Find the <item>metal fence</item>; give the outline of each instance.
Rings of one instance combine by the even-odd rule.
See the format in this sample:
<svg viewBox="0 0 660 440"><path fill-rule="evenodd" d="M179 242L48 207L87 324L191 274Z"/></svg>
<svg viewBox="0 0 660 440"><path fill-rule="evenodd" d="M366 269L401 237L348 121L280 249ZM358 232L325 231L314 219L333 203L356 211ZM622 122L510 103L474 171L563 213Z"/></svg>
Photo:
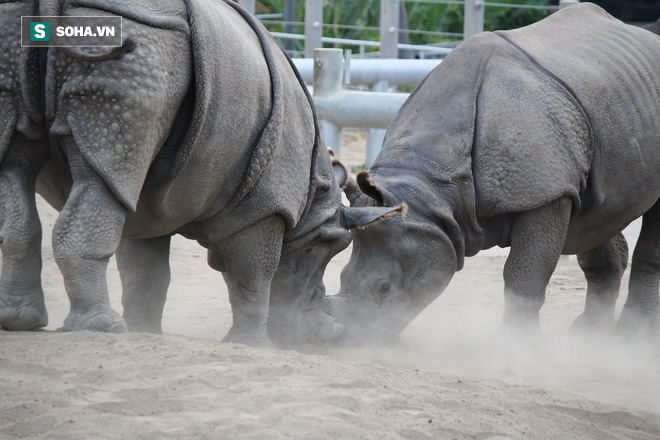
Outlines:
<svg viewBox="0 0 660 440"><path fill-rule="evenodd" d="M439 64L440 60L396 60L400 49L414 50L423 59L425 52L443 56L451 52L451 48L428 45L399 44L399 19L400 3L407 1L464 5L464 38L483 31L485 7L496 7L549 9L553 7L489 2L480 0L381 0L379 35L380 41L357 40L323 37L323 0L305 0L305 34L283 33L271 33L277 37L284 39L299 39L305 41L305 58L295 58L294 62L308 84L312 84L314 101L319 115L322 136L326 144L333 147L341 157L341 130L346 127L370 129L367 139L367 150L366 165L370 167L379 152L387 127L409 95L405 93L389 92L390 88L401 86L415 87L434 68ZM359 47L362 55L365 47L380 47L380 59L353 59L349 53L345 60L341 49L322 49L323 43L338 44ZM244 7L254 14L255 0L237 0ZM370 87L371 91L348 90L343 87L348 84ZM559 0L559 8L575 3L579 0ZM258 15L264 21L281 17Z"/></svg>
<svg viewBox="0 0 660 440"><path fill-rule="evenodd" d="M291 32L278 32L273 35L283 40L304 40L304 57L312 58L314 49L323 47L324 43L351 48L353 52L363 56L367 47L379 47L379 58L397 58L400 50L409 50L414 52L418 58L423 58L430 54L442 56L450 52L451 47L440 47L436 45L417 45L400 43L400 34L403 32L433 35L446 35L465 39L484 30L484 12L486 8L516 8L550 10L555 10L557 6L550 6L488 2L481 0L380 0L380 24L378 28L356 27L360 29L370 29L379 31L379 41L323 37L323 28L332 26L344 28L352 27L347 25L331 25L323 22L323 0L305 0L305 11L304 22L284 21L279 14L261 14L257 15L265 24L302 25L305 33L298 34ZM415 3L456 4L464 6L464 21L462 34L400 29L400 10L401 3ZM251 12L255 13L255 0L236 0L240 4ZM566 0L563 2L576 3L578 0Z"/></svg>

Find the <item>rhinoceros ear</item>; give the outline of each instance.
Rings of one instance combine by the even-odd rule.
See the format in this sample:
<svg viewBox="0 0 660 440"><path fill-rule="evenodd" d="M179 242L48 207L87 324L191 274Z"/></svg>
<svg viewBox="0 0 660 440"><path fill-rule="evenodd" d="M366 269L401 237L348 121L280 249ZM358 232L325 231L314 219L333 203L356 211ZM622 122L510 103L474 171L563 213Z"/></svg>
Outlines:
<svg viewBox="0 0 660 440"><path fill-rule="evenodd" d="M356 178L358 187L363 193L377 201L381 205L385 207L394 207L399 205L400 201L391 193L384 188L376 185L372 178L371 173L367 170L363 170L357 174Z"/></svg>
<svg viewBox="0 0 660 440"><path fill-rule="evenodd" d="M332 166L336 181L342 190L344 190L349 179L349 173L347 169L343 163L339 159L335 154L331 146L326 148L331 159Z"/></svg>
<svg viewBox="0 0 660 440"><path fill-rule="evenodd" d="M328 152L331 158L332 165L336 180L341 189L346 195L351 205L353 205L362 194L355 180L346 167L334 153L331 147L328 147Z"/></svg>
<svg viewBox="0 0 660 440"><path fill-rule="evenodd" d="M340 224L347 229L357 228L361 230L391 218L400 213L404 219L407 211L407 205L403 203L393 208L387 207L360 207L356 208L350 207L348 208L342 207L340 213Z"/></svg>

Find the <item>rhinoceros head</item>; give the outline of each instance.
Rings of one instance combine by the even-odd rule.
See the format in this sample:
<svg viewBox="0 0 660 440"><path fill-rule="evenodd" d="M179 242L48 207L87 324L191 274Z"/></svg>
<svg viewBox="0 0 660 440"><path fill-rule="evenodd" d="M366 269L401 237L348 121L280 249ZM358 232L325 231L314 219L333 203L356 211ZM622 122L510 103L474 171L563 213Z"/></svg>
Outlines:
<svg viewBox="0 0 660 440"><path fill-rule="evenodd" d="M333 173L328 155L318 154L317 159L316 174L312 191L310 208L297 227L292 230L286 235L279 265L271 284L270 308L268 322L268 329L271 340L282 347L302 343L322 344L336 340L342 332L342 326L335 323L334 319L322 310L322 302L326 291L323 279L324 272L331 259L350 244L351 235L341 224L341 186L349 175L338 176L336 168Z"/></svg>
<svg viewBox="0 0 660 440"><path fill-rule="evenodd" d="M449 231L457 232L457 227L451 218L447 215L447 224L436 225L422 219L394 194L384 187L375 185L367 171L357 175L359 187L364 194L349 207L342 210L342 224L351 231L353 242L351 258L341 275L341 291L338 295L325 298L324 309L345 326L343 338L349 343L389 339L397 335L427 306L445 289L453 275L462 262L461 252L457 252Z"/></svg>

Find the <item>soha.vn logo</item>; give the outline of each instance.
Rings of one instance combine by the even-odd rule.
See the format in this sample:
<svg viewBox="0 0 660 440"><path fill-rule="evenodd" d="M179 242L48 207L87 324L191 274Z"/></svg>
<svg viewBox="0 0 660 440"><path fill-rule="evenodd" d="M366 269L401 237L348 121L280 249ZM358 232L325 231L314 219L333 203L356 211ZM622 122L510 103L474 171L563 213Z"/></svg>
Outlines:
<svg viewBox="0 0 660 440"><path fill-rule="evenodd" d="M94 27L90 26L57 26L55 29L55 35L58 37L115 37L115 27L111 26L98 26ZM30 41L50 41L50 23L46 22L30 22Z"/></svg>
<svg viewBox="0 0 660 440"><path fill-rule="evenodd" d="M50 22L30 22L30 41L50 41Z"/></svg>

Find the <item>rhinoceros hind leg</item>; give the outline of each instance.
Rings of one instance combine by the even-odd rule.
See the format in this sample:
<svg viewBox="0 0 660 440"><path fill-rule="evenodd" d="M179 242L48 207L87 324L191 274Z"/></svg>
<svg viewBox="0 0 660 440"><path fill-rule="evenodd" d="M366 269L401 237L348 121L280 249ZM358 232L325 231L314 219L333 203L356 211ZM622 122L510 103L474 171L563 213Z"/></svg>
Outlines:
<svg viewBox="0 0 660 440"><path fill-rule="evenodd" d="M632 263L628 297L617 325L617 333L627 336L640 335L644 337L657 337L660 327L660 298L659 291L660 269L660 202L657 202L643 217L641 232L634 251Z"/></svg>
<svg viewBox="0 0 660 440"><path fill-rule="evenodd" d="M44 301L44 295L41 289L28 292L14 290L11 292L3 292L0 288L0 327L5 330L14 331L29 331L38 329L48 325L48 317Z"/></svg>
<svg viewBox="0 0 660 440"><path fill-rule="evenodd" d="M540 334L539 312L545 300L545 290L558 261L564 244L572 206L570 198L562 198L539 208L519 214L515 220L511 232L511 249L505 265L504 273L505 289L505 306L501 332L513 331L525 335Z"/></svg>
<svg viewBox="0 0 660 440"><path fill-rule="evenodd" d="M578 262L585 275L588 285L584 312L573 322L572 329L589 331L612 330L615 324L614 309L620 291L621 279L628 263L628 247L624 235L620 233L607 242L587 252L577 255Z"/></svg>
<svg viewBox="0 0 660 440"><path fill-rule="evenodd" d="M35 181L43 160L37 153L40 149L29 143L20 143L11 146L4 159L0 168L0 247L2 251L2 275L0 279L0 327L6 330L27 331L44 327L48 324L48 320L41 281L41 271L42 267L41 250L42 230L35 202ZM34 158L28 153L35 153Z"/></svg>
<svg viewBox="0 0 660 440"><path fill-rule="evenodd" d="M270 296L270 286L279 262L285 225L281 216L271 216L235 234L219 246L224 257L224 270L223 275L228 287L233 317L233 324L223 342L240 343L253 346L272 347L267 331L267 325Z"/></svg>
<svg viewBox="0 0 660 440"><path fill-rule="evenodd" d="M69 196L55 224L52 237L54 257L63 276L65 286L71 305L70 312L64 322L64 330L88 330L110 332L126 332L126 323L110 306L106 275L109 259L116 251L120 241L126 214L126 209L116 198L106 183L101 178L70 144L66 144L69 148L68 157L73 179L73 185Z"/></svg>
<svg viewBox="0 0 660 440"><path fill-rule="evenodd" d="M161 321L170 281L169 253L171 236L164 236L155 238L130 240L122 238L116 255L123 291L122 297L123 315L129 330L133 332L162 333Z"/></svg>
<svg viewBox="0 0 660 440"><path fill-rule="evenodd" d="M124 333L128 331L126 323L120 315L113 310L110 306L102 304L96 304L86 308L78 307L72 308L64 322L63 331L74 331L85 330L98 331L110 333Z"/></svg>

